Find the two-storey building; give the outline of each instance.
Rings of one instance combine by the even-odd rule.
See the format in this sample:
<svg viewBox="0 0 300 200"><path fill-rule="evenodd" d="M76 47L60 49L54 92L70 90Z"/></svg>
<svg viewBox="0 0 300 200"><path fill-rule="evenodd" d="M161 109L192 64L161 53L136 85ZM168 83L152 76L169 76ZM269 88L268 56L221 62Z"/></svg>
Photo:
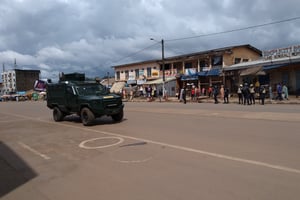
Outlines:
<svg viewBox="0 0 300 200"><path fill-rule="evenodd" d="M152 60L115 66L113 66L115 73L115 77L116 81L124 81L130 84L147 84L147 81L162 78L164 73L166 80L170 77L176 77L177 81L176 92L183 84L194 85L198 87L209 87L209 85L218 84L226 84L226 80L222 73L223 69L234 64L256 60L260 58L262 54L262 52L256 48L250 45L241 45L237 46L232 46L199 52L164 58L164 71L163 68L163 60Z"/></svg>

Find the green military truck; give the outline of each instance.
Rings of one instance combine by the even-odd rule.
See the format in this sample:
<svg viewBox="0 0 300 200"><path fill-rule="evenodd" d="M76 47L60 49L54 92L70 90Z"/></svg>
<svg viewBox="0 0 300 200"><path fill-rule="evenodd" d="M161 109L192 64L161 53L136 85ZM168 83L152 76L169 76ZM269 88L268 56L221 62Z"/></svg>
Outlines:
<svg viewBox="0 0 300 200"><path fill-rule="evenodd" d="M73 73L71 74L62 74L58 83L52 83L47 85L47 107L53 110L53 117L54 121L58 122L63 120L65 116L72 114L77 114L81 119L83 125L88 126L93 124L95 119L104 115L111 116L114 121L119 122L123 119L123 111L124 105L120 96L116 94L109 93L105 86L101 85L98 81L85 81L85 74Z"/></svg>

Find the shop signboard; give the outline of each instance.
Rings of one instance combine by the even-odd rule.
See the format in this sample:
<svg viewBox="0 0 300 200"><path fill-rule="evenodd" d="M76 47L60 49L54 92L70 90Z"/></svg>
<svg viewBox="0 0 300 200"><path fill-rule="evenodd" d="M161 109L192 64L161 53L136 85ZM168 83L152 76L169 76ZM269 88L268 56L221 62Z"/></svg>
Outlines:
<svg viewBox="0 0 300 200"><path fill-rule="evenodd" d="M263 51L263 57L266 59L273 59L285 57L288 57L300 55L300 45L294 45L296 46L292 46L284 48L273 49L271 50Z"/></svg>
<svg viewBox="0 0 300 200"><path fill-rule="evenodd" d="M187 68L189 69L185 69L185 75L192 76L190 75L194 75L198 72L196 72L196 68Z"/></svg>

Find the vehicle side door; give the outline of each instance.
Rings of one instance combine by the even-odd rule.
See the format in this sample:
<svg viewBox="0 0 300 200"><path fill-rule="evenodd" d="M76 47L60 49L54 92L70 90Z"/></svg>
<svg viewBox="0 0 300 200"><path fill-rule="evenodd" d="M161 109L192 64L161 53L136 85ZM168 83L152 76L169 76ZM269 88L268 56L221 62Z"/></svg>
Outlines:
<svg viewBox="0 0 300 200"><path fill-rule="evenodd" d="M73 112L77 112L78 108L78 96L74 87L75 86L69 86L69 84L66 88L66 106L69 111Z"/></svg>

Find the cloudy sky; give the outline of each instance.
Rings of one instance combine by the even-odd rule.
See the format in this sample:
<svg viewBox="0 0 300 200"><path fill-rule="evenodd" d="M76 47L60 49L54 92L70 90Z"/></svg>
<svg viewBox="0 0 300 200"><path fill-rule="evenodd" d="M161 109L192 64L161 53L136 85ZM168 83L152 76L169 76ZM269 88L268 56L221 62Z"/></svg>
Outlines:
<svg viewBox="0 0 300 200"><path fill-rule="evenodd" d="M113 73L111 66L153 59L160 59L161 53L160 40L165 39L165 57L235 45L250 44L262 50L300 44L300 18L286 22L250 29L221 34L213 34L264 24L300 17L299 9L300 5L298 0L255 0L249 1L239 0L94 0L0 0L0 62L2 67L3 63L6 70L13 68L15 58L19 69L41 69L41 78L56 78L59 72L83 72L90 77L104 77L108 72ZM156 41L150 40L155 37Z"/></svg>

